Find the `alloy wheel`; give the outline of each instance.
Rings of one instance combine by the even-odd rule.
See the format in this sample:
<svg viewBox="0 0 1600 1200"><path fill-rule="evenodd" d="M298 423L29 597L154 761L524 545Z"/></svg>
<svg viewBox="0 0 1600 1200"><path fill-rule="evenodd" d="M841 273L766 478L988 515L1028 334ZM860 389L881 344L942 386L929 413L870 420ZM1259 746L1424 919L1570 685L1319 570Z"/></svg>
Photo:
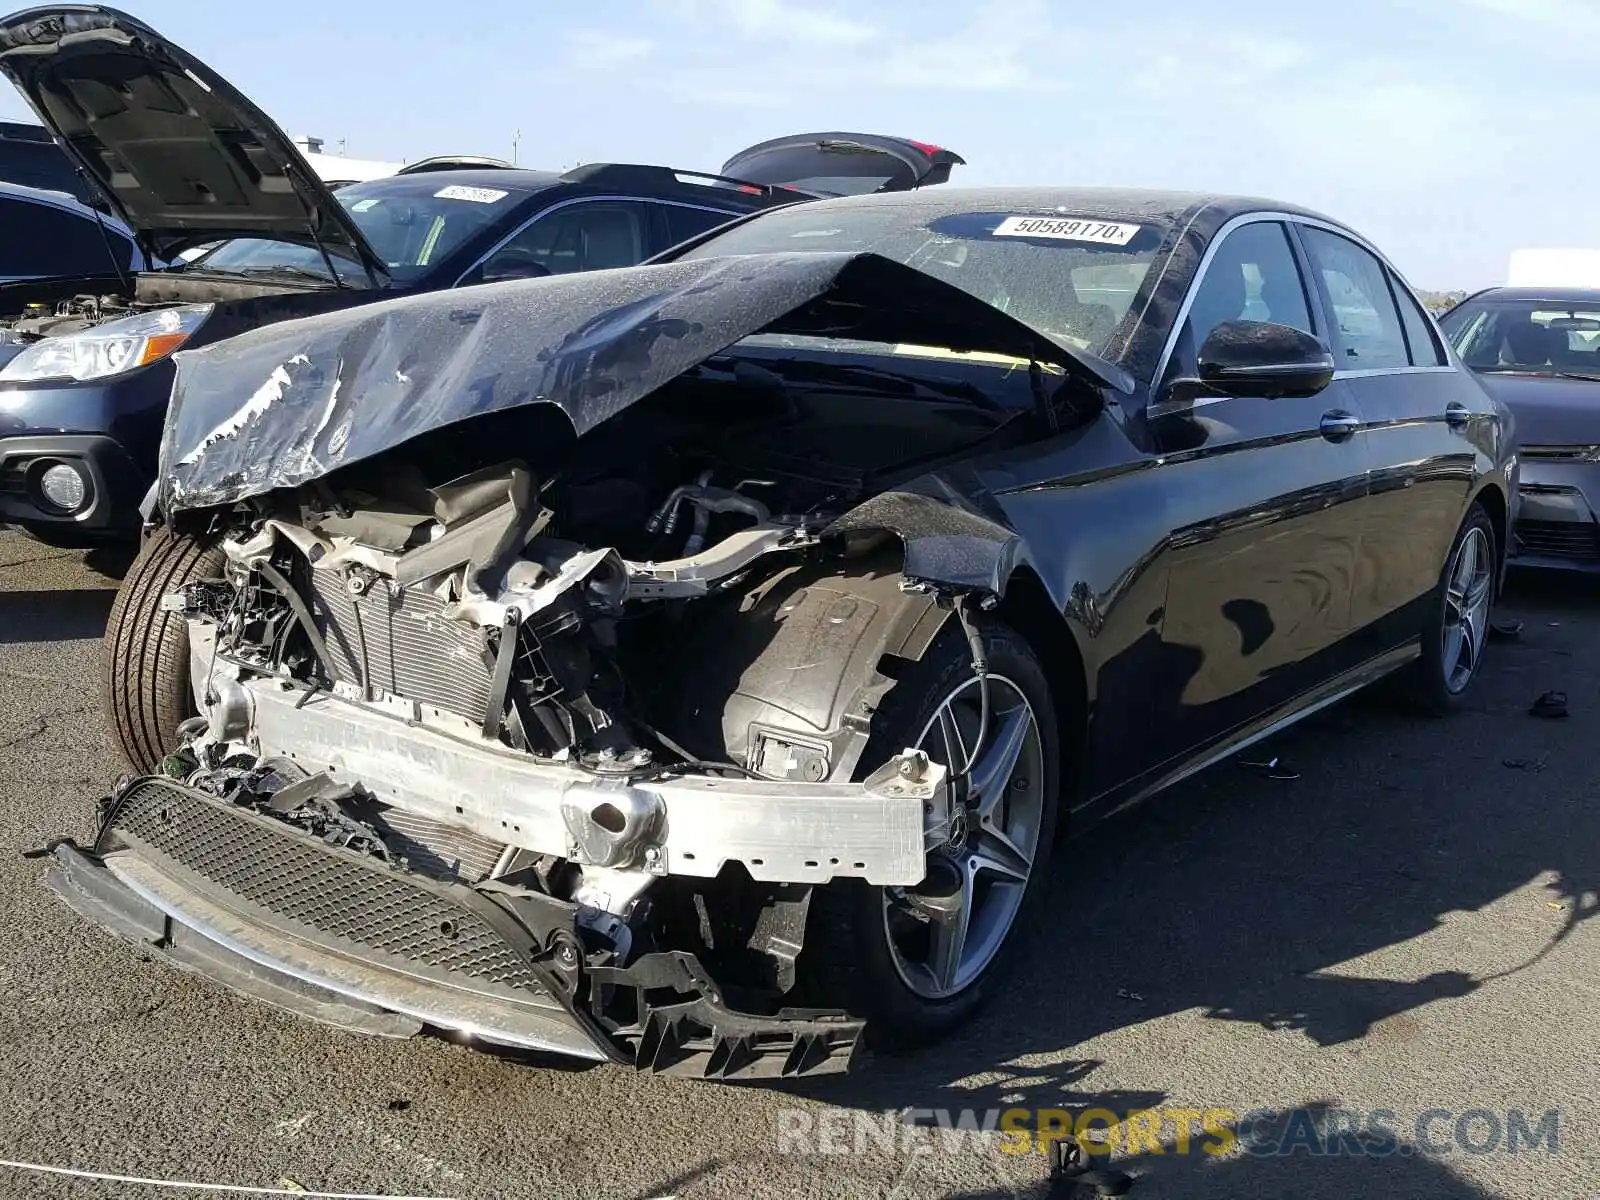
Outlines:
<svg viewBox="0 0 1600 1200"><path fill-rule="evenodd" d="M1452 695L1462 692L1471 681L1481 660L1486 641L1493 588L1492 551L1487 533L1482 527L1471 527L1458 547L1446 578L1441 660L1445 687Z"/></svg>
<svg viewBox="0 0 1600 1200"><path fill-rule="evenodd" d="M929 853L927 876L914 888L889 888L884 890L884 918L894 967L908 988L925 999L942 1000L971 987L996 957L1019 913L1039 848L1046 794L1041 733L1032 707L1018 685L1001 675L988 676L990 710L987 732L980 746L981 692L977 678L965 680L942 701L922 731L917 746L956 775L977 748L972 768L952 783L951 818L943 844Z"/></svg>

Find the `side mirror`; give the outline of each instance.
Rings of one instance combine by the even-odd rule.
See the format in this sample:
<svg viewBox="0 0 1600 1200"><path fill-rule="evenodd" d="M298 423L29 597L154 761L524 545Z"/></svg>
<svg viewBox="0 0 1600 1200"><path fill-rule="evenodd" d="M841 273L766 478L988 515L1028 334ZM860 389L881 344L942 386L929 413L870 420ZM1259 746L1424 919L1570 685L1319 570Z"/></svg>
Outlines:
<svg viewBox="0 0 1600 1200"><path fill-rule="evenodd" d="M1198 353L1198 378L1176 380L1172 386L1172 399L1194 399L1207 394L1262 398L1304 398L1320 393L1331 384L1336 368L1332 353L1320 338L1279 323L1239 320L1220 323L1208 335Z"/></svg>

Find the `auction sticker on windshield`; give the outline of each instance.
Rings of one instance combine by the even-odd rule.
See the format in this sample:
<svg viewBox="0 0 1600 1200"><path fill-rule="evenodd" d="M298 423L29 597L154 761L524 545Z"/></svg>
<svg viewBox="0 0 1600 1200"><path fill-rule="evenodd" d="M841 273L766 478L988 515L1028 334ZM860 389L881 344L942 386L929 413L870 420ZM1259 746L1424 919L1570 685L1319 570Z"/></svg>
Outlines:
<svg viewBox="0 0 1600 1200"><path fill-rule="evenodd" d="M1002 221L993 231L993 236L1004 236L1045 238L1108 245L1125 246L1140 232L1141 225L1105 221L1076 217L1011 216Z"/></svg>
<svg viewBox="0 0 1600 1200"><path fill-rule="evenodd" d="M434 193L435 198L462 200L485 204L493 204L505 198L509 194L504 190L456 185L449 185Z"/></svg>

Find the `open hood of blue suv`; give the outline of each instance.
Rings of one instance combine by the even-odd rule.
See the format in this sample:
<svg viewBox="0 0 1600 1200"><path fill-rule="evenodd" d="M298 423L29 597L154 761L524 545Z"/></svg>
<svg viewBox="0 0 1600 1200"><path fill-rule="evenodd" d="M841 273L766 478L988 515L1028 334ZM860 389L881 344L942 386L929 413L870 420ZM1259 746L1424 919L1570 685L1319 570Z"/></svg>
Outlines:
<svg viewBox="0 0 1600 1200"><path fill-rule="evenodd" d="M282 130L246 97L206 65L135 18L105 6L62 4L30 9L0 19L0 71L15 84L76 165L90 177L135 232L150 259L169 260L188 246L238 236L312 243L341 248L365 264L375 283L386 282L386 268L346 213Z"/></svg>

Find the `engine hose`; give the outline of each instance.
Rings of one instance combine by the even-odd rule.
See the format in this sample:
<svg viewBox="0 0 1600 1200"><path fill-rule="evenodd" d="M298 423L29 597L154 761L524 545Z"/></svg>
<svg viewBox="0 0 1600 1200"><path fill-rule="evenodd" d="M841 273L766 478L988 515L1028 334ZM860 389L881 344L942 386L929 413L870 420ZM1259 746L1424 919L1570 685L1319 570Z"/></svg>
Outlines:
<svg viewBox="0 0 1600 1200"><path fill-rule="evenodd" d="M703 548L711 515L709 509L703 506L697 506L691 533L682 550L682 557L690 557L698 553ZM714 473L712 469L706 469L698 479L698 485L703 489L709 485Z"/></svg>
<svg viewBox="0 0 1600 1200"><path fill-rule="evenodd" d="M990 708L990 696L987 659L981 634L968 611L973 599L969 596L964 595L957 598L955 605L955 612L968 642L972 668L979 682L980 704L979 723L976 737L966 762L952 777L959 778L969 775L981 752L988 731Z"/></svg>
<svg viewBox="0 0 1600 1200"><path fill-rule="evenodd" d="M303 628L326 677L330 683L337 678L329 652L311 613L303 599L289 581L268 562L263 561L255 566L258 572L282 597L288 604Z"/></svg>

